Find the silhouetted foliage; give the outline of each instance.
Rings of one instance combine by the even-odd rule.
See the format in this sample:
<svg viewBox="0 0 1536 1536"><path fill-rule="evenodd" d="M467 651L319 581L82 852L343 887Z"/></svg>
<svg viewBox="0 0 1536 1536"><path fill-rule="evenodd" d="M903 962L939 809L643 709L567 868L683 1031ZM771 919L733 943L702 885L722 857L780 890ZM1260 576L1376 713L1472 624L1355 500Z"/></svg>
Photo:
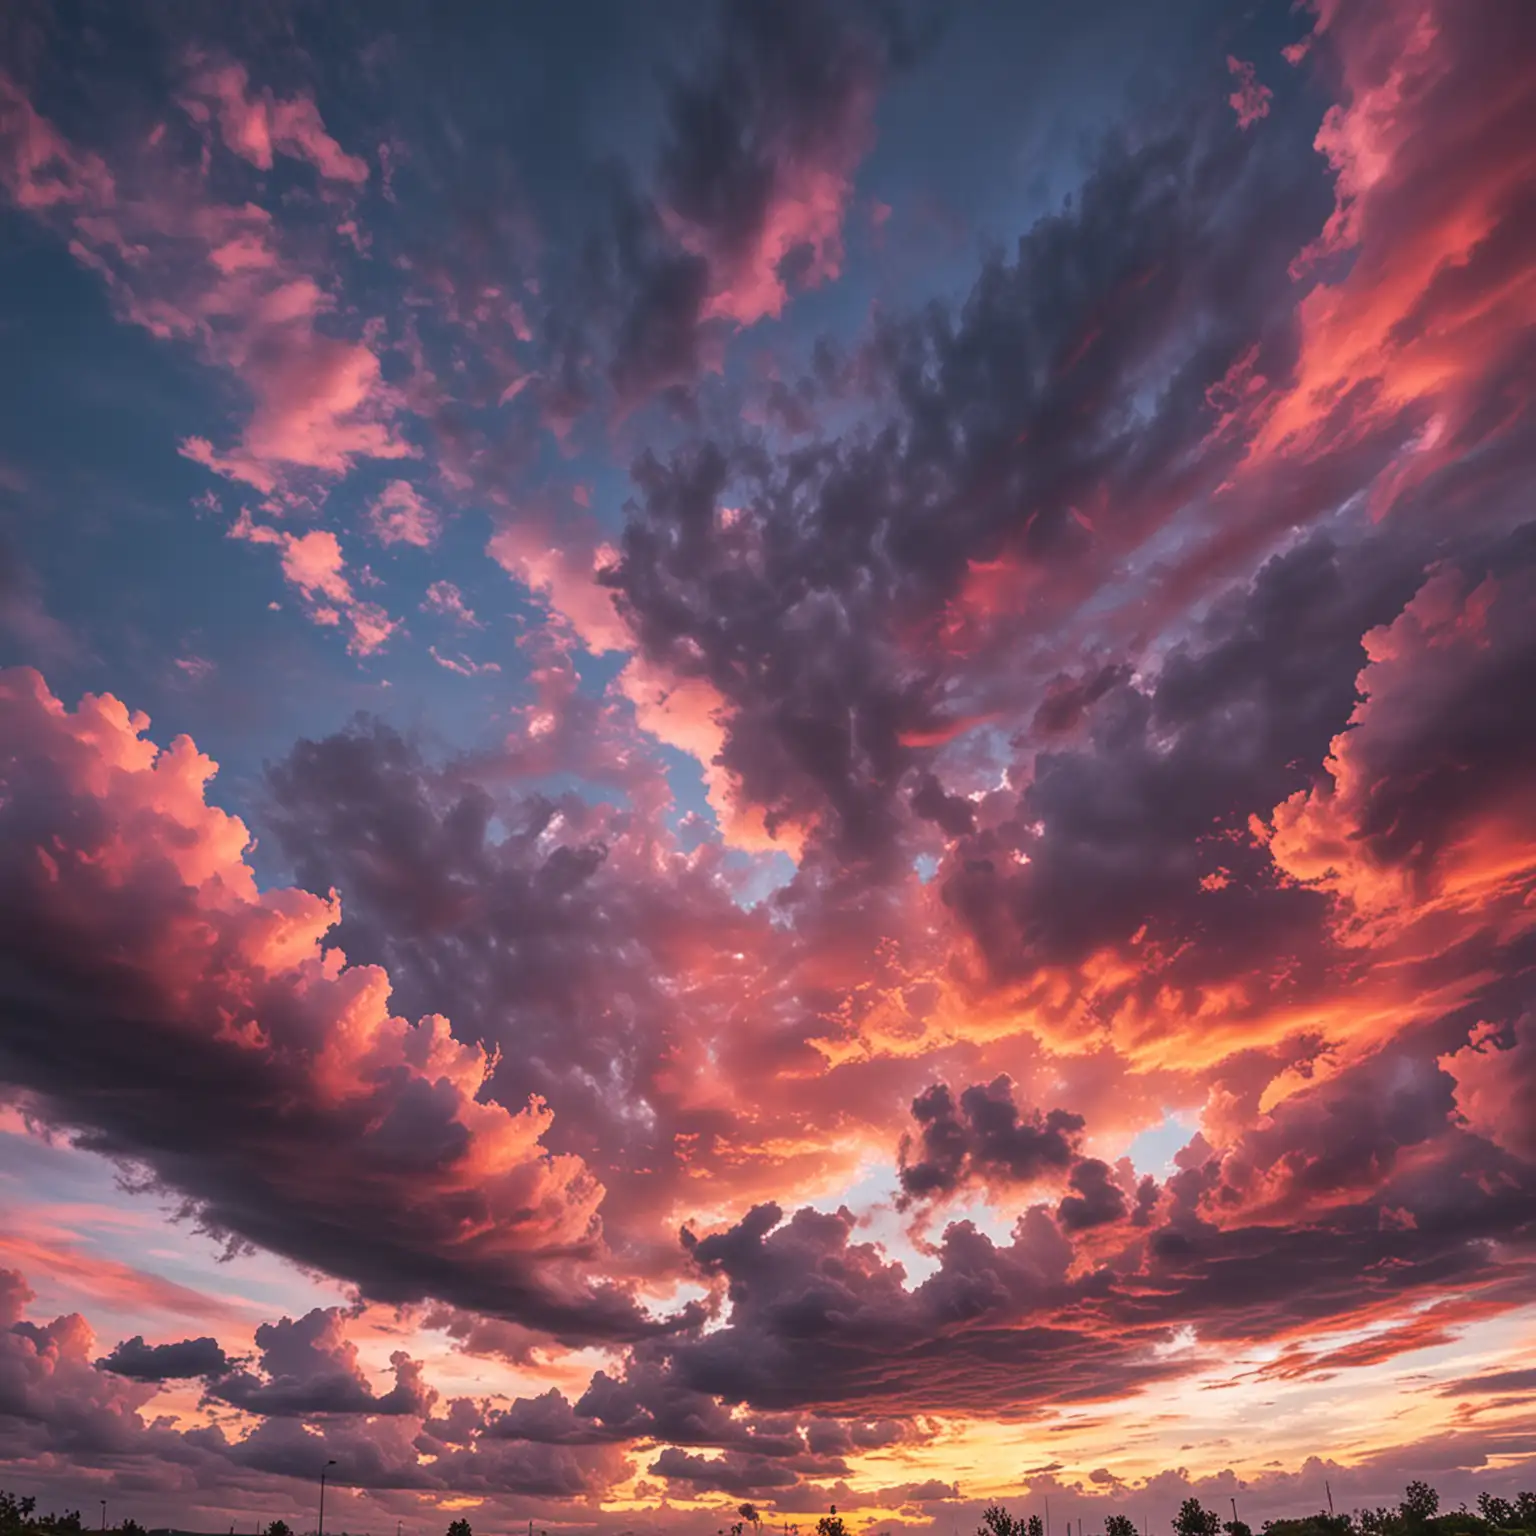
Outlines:
<svg viewBox="0 0 1536 1536"><path fill-rule="evenodd" d="M1221 1536L1222 1524L1218 1515L1201 1504L1198 1498L1191 1497L1184 1501L1173 1521L1173 1526L1176 1536Z"/></svg>
<svg viewBox="0 0 1536 1536"><path fill-rule="evenodd" d="M1313 1515L1299 1518L1265 1522L1263 1528L1265 1536L1357 1536L1353 1517L1348 1513L1333 1515L1323 1510ZM1367 1531L1367 1527L1362 1523L1359 1531Z"/></svg>
<svg viewBox="0 0 1536 1536"><path fill-rule="evenodd" d="M1440 1514L1438 1492L1428 1484L1418 1480L1409 1485L1399 1506L1361 1510L1352 1514L1332 1514L1322 1511L1307 1517L1264 1522L1263 1536L1502 1536L1506 1533L1529 1532L1536 1536L1536 1495L1523 1492L1511 1500L1482 1493L1477 1500L1477 1512L1461 1509Z"/></svg>
<svg viewBox="0 0 1536 1536"><path fill-rule="evenodd" d="M820 1518L816 1525L817 1536L849 1536L846 1525L842 1517L837 1514L836 1505L830 1507L828 1515Z"/></svg>
<svg viewBox="0 0 1536 1536"><path fill-rule="evenodd" d="M450 1523L447 1530L446 1536L472 1536L471 1526L467 1520L461 1517Z"/></svg>
<svg viewBox="0 0 1536 1536"><path fill-rule="evenodd" d="M35 1505L35 1499L28 1497L22 1498L5 1491L0 1491L0 1536L11 1536L28 1528Z"/></svg>
<svg viewBox="0 0 1536 1536"><path fill-rule="evenodd" d="M281 1519L276 1519L269 1524L266 1531L266 1536L292 1536L291 1526Z"/></svg>
<svg viewBox="0 0 1536 1536"><path fill-rule="evenodd" d="M1251 1528L1247 1523L1237 1519L1223 1522L1222 1529L1226 1536L1253 1536Z"/></svg>
<svg viewBox="0 0 1536 1536"><path fill-rule="evenodd" d="M1028 1517L1027 1528L1027 1536L1044 1536L1044 1526L1041 1517L1037 1514L1032 1514Z"/></svg>
<svg viewBox="0 0 1536 1536"><path fill-rule="evenodd" d="M1002 1505L994 1503L983 1509L982 1524L978 1527L977 1536L1027 1536L1024 1520L1013 1517Z"/></svg>
<svg viewBox="0 0 1536 1536"><path fill-rule="evenodd" d="M32 1536L36 1533L55 1533L59 1536L69 1536L82 1531L82 1521L78 1510L40 1516L35 1514L36 1503L33 1497L22 1497L0 1490L0 1536Z"/></svg>
<svg viewBox="0 0 1536 1536"><path fill-rule="evenodd" d="M1116 1513L1108 1516L1105 1521L1105 1536L1140 1536L1134 1520L1125 1515Z"/></svg>

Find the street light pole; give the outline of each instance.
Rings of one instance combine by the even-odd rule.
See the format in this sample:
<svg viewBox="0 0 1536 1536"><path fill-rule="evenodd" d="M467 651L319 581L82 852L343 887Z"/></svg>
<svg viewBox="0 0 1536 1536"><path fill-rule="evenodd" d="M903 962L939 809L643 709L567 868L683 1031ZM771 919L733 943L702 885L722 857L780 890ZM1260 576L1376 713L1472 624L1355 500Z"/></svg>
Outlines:
<svg viewBox="0 0 1536 1536"><path fill-rule="evenodd" d="M324 1516L325 1488L328 1468L336 1464L335 1459L330 1459L325 1464L320 1475L320 1498L317 1536L324 1536L323 1526Z"/></svg>
<svg viewBox="0 0 1536 1536"><path fill-rule="evenodd" d="M101 1530L105 1533L106 1527L106 1502L104 1499L100 1501L101 1507Z"/></svg>

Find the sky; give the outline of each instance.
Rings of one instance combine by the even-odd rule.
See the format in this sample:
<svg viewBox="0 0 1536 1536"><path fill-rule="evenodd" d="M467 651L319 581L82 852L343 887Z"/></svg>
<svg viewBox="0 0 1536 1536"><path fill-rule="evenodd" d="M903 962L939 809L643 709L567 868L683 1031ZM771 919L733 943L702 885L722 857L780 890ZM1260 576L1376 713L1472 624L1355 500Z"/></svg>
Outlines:
<svg viewBox="0 0 1536 1536"><path fill-rule="evenodd" d="M1423 1476L1448 1503L1536 1486L1536 923L1536 12L1522 0L1018 0L570 0L558 5L15 0L0 11L0 1485L94 1518L205 1531L316 1528L321 1469L334 1532L716 1533L748 1502L775 1531L838 1509L856 1534L971 1530L983 1505L1160 1528L1187 1495L1248 1519L1386 1504Z"/></svg>

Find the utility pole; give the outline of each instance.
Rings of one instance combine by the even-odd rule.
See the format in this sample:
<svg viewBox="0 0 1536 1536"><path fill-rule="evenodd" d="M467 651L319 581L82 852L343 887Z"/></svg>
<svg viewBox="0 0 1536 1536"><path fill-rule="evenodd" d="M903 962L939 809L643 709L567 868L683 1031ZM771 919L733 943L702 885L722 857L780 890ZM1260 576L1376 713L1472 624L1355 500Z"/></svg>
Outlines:
<svg viewBox="0 0 1536 1536"><path fill-rule="evenodd" d="M320 1474L320 1497L317 1536L324 1536L323 1527L326 1477L329 1467L337 1464L334 1458L327 1460Z"/></svg>
<svg viewBox="0 0 1536 1536"><path fill-rule="evenodd" d="M104 1499L100 1501L101 1507L101 1530L105 1533L106 1527L106 1502Z"/></svg>
<svg viewBox="0 0 1536 1536"><path fill-rule="evenodd" d="M1334 1516L1334 1507L1331 1492L1331 1487L1328 1481L1325 1479L1325 1490L1327 1495L1330 1517Z"/></svg>
<svg viewBox="0 0 1536 1536"><path fill-rule="evenodd" d="M1234 1525L1239 1523L1239 1519L1234 1495L1230 1499L1232 1507Z"/></svg>
<svg viewBox="0 0 1536 1536"><path fill-rule="evenodd" d="M1048 1496L1045 1499L1045 1524L1046 1536L1050 1536L1050 1524L1049 1501Z"/></svg>

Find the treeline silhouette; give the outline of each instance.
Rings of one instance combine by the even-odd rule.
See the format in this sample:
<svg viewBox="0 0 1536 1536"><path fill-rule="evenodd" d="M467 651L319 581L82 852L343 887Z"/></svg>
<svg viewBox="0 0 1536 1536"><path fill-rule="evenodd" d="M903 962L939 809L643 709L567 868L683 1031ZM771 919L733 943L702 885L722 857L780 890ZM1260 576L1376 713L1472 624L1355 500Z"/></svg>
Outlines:
<svg viewBox="0 0 1536 1536"><path fill-rule="evenodd" d="M1423 1481L1410 1482L1399 1505L1337 1514L1327 1510L1303 1517L1264 1521L1263 1536L1536 1536L1536 1492L1521 1492L1512 1500L1482 1492L1473 1511L1465 1507L1441 1513L1438 1491ZM37 1515L35 1499L0 1490L0 1536L85 1536L87 1529L78 1510ZM1255 1536L1252 1527L1236 1517L1226 1521L1195 1498L1186 1499L1172 1522L1173 1536ZM985 1509L976 1536L1047 1536L1041 1515L1015 1516L996 1502ZM1149 1536L1128 1513L1112 1513L1104 1520L1102 1536ZM762 1530L762 1515L749 1503L737 1510L742 1520L731 1527L731 1536L742 1536L749 1525L756 1536ZM816 1523L817 1536L852 1536L835 1507ZM121 1536L147 1536L143 1526L129 1517L110 1528ZM276 1518L264 1528L265 1536L294 1536L289 1522ZM449 1522L445 1536L473 1536L469 1521L461 1517Z"/></svg>
<svg viewBox="0 0 1536 1536"><path fill-rule="evenodd" d="M1261 1529L1265 1536L1536 1536L1536 1492L1521 1492L1512 1500L1482 1492L1473 1511L1464 1507L1442 1514L1438 1492L1424 1481L1410 1482L1399 1505L1337 1514L1327 1510L1303 1517L1264 1521ZM1171 1524L1175 1536L1255 1536L1250 1525L1236 1517L1226 1521L1195 1498L1186 1499ZM976 1536L1047 1536L1045 1522L1039 1514L1015 1516L999 1503L987 1506ZM1113 1513L1104 1520L1102 1536L1148 1536L1129 1514Z"/></svg>

